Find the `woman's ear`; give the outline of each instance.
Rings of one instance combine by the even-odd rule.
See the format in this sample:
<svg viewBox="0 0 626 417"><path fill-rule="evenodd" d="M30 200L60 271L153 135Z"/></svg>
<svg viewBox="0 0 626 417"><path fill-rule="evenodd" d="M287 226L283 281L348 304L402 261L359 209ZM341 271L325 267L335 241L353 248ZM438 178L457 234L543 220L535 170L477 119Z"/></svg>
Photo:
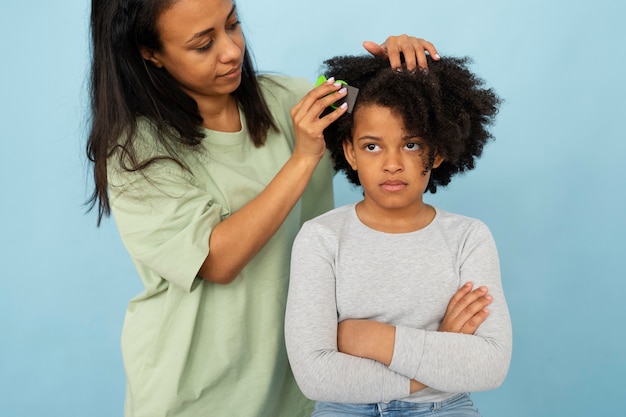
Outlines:
<svg viewBox="0 0 626 417"><path fill-rule="evenodd" d="M343 143L344 156L351 167L354 171L357 171L357 166L355 153L354 151L354 147L351 139L349 140L344 140Z"/></svg>
<svg viewBox="0 0 626 417"><path fill-rule="evenodd" d="M150 62L158 68L162 68L163 66L157 55L157 53L154 49L143 46L139 46L140 53L143 59Z"/></svg>

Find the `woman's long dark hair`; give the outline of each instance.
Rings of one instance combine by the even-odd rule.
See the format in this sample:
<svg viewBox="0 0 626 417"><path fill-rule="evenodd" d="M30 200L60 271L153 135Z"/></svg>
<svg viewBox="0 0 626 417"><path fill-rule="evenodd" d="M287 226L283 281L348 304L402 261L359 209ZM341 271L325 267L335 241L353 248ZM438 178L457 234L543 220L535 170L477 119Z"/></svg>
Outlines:
<svg viewBox="0 0 626 417"><path fill-rule="evenodd" d="M173 4L176 0L92 0L91 11L91 30L92 52L90 99L91 108L90 129L86 150L88 158L93 164L94 190L88 201L88 210L98 207L98 226L104 216L110 215L110 205L107 192L107 161L115 152L121 167L129 171L138 171L159 160L168 159L176 161L181 167L186 168L177 151L181 146L190 147L198 145L204 136L201 130L202 120L196 101L183 91L166 70L147 63L140 54L140 46L147 47L157 51L162 48L155 23L161 12ZM269 129L277 127L261 94L251 56L246 48L243 63L241 84L233 94L242 107L250 134L255 145L263 146ZM134 146L138 117L144 117L154 125L159 133L158 138L166 154L143 160L139 159Z"/></svg>

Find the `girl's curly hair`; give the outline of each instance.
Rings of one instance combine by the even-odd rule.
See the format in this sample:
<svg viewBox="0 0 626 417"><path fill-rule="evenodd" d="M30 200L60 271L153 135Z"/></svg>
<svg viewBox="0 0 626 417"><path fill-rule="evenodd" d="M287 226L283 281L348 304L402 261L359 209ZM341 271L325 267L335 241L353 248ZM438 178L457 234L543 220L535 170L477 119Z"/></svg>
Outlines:
<svg viewBox="0 0 626 417"><path fill-rule="evenodd" d="M377 105L385 107L401 117L408 132L423 139L430 150L427 159L427 169L431 168L436 152L445 160L437 169L432 170L427 190L434 194L439 186L446 186L454 175L473 169L477 158L481 156L484 145L493 137L487 128L493 123L501 101L492 89L484 88L483 81L467 69L470 58L442 57L438 62L428 57L428 71L397 71L390 68L387 60L369 56L338 56L325 61L327 77L333 76L360 90L352 113L346 113L324 131L325 140L334 162L335 169L343 171L350 182L360 185L357 172L352 169L344 157L343 142L352 140L353 115L363 105Z"/></svg>

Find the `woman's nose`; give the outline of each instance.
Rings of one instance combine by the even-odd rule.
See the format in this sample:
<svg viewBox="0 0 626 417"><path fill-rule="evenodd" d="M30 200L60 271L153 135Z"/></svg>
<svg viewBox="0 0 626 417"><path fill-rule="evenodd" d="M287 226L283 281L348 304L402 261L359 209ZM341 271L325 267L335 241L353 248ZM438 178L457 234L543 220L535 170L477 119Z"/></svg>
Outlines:
<svg viewBox="0 0 626 417"><path fill-rule="evenodd" d="M220 51L219 58L221 62L226 63L235 60L239 60L242 53L242 49L236 41L229 35L224 35L220 43Z"/></svg>

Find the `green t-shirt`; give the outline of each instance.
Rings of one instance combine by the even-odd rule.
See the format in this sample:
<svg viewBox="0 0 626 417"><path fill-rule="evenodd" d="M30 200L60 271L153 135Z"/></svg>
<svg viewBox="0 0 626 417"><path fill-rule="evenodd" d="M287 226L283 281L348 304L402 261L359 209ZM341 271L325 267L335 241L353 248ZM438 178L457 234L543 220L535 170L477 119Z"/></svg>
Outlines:
<svg viewBox="0 0 626 417"><path fill-rule="evenodd" d="M284 347L283 326L291 247L296 234L304 221L332 208L332 167L328 157L322 160L302 198L273 237L230 285L216 285L198 278L196 274L209 252L209 237L213 227L259 194L272 179L291 155L295 143L289 111L311 87L307 80L275 76L261 76L258 80L280 132L269 131L266 145L258 148L250 141L243 114L241 132L228 133L205 130L206 137L196 149L178 151L189 172L170 160L162 160L140 173L132 173L117 169L114 157L109 160L109 192L112 210L122 239L132 258L146 290L129 302L122 337L122 350L127 378L127 395L125 411L127 417L189 416L236 417L297 417L310 415L312 403L302 396L293 379ZM139 133L141 154L154 155L159 150L149 123L141 123Z"/></svg>

